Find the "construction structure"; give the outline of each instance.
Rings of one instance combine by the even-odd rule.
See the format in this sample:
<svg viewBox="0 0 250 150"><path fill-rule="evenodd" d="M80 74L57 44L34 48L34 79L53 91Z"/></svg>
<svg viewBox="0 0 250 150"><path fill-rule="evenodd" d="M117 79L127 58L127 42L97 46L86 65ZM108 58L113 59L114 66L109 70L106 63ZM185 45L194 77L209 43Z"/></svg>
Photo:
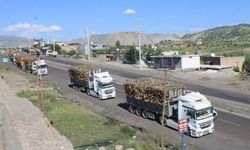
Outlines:
<svg viewBox="0 0 250 150"><path fill-rule="evenodd" d="M153 60L153 67L156 68L166 68L175 70L176 69L196 69L200 68L200 56L198 55L161 55L159 56L151 56L151 57Z"/></svg>

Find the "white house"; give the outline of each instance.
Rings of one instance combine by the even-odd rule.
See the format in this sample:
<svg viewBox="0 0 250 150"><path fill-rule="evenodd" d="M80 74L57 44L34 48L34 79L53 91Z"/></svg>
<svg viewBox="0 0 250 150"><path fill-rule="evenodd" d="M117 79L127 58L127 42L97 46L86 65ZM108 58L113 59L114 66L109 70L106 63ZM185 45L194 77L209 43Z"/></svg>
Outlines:
<svg viewBox="0 0 250 150"><path fill-rule="evenodd" d="M164 55L160 56L153 56L151 57L153 60L155 69L156 68L162 68L179 69L196 69L200 68L200 56L198 55Z"/></svg>

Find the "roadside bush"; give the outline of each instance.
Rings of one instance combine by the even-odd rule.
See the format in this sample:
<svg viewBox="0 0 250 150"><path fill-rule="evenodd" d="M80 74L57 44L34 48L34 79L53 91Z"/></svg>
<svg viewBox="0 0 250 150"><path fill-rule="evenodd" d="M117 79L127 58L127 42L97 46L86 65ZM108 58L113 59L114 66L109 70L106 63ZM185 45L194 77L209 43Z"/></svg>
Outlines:
<svg viewBox="0 0 250 150"><path fill-rule="evenodd" d="M67 54L67 55L72 56L76 54L77 52L74 50L70 50Z"/></svg>
<svg viewBox="0 0 250 150"><path fill-rule="evenodd" d="M250 74L250 54L248 54L245 56L245 60L242 66L242 72L245 74Z"/></svg>

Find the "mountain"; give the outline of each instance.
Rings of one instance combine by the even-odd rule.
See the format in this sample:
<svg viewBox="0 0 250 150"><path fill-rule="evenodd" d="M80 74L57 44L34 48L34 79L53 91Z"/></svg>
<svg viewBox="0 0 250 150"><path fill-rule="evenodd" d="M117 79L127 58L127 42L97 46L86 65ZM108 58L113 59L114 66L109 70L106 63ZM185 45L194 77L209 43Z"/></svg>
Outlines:
<svg viewBox="0 0 250 150"><path fill-rule="evenodd" d="M228 26L224 26L211 29L196 33L192 34L187 34L182 37L183 40L190 40L194 41L199 39L203 39L201 40L206 43L215 42L234 41L243 41L250 40L250 24L238 24L240 25Z"/></svg>
<svg viewBox="0 0 250 150"><path fill-rule="evenodd" d="M121 45L130 46L135 44L136 46L138 42L138 34L135 32L117 32L115 33L107 34L93 35L90 37L90 41L93 42L114 46L117 40L119 40L121 44ZM169 40L178 41L182 38L177 35L173 34L147 34L141 33L140 36L141 41L141 45L154 44L155 44L163 40ZM69 42L86 43L86 39L82 38L80 39L76 39Z"/></svg>
<svg viewBox="0 0 250 150"><path fill-rule="evenodd" d="M30 41L29 39L24 37L10 36L0 36L0 48L2 47L9 48L24 47L25 47L30 45Z"/></svg>

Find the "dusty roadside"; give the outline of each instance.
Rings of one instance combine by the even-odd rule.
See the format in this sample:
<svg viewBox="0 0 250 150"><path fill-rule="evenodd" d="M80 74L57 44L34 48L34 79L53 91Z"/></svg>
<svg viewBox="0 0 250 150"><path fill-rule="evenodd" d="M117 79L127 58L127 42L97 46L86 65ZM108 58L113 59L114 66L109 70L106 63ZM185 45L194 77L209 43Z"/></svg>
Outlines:
<svg viewBox="0 0 250 150"><path fill-rule="evenodd" d="M52 127L47 119L43 115L38 108L34 106L31 102L26 99L20 98L15 95L21 90L27 89L31 87L27 79L17 74L10 72L1 72L0 85L0 115L1 131L0 137L1 141L0 149L7 150L17 149L24 150L43 150L47 149L54 150L69 150L73 149L73 147L69 140L62 136Z"/></svg>

